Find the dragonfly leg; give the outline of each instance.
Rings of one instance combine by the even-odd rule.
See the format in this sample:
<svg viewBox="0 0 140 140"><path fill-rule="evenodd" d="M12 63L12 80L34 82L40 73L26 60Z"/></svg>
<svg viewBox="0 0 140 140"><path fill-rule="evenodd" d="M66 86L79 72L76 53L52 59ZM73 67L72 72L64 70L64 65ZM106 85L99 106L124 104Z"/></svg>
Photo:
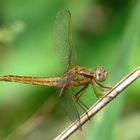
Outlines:
<svg viewBox="0 0 140 140"><path fill-rule="evenodd" d="M97 92L95 85L98 84L94 81L93 80L92 85L93 89L95 94L97 98L101 98L103 95Z"/></svg>
<svg viewBox="0 0 140 140"><path fill-rule="evenodd" d="M86 113L87 116L89 121L90 119L89 115L88 114L86 109L90 109L80 99L77 100L78 105L83 109L83 111ZM84 108L84 107L86 107ZM85 109L85 108L87 108Z"/></svg>
<svg viewBox="0 0 140 140"><path fill-rule="evenodd" d="M102 91L108 91L112 89L113 88L109 87L103 85L97 81L96 82L96 83L100 88Z"/></svg>
<svg viewBox="0 0 140 140"><path fill-rule="evenodd" d="M88 85L85 85L83 88L78 91L75 95L76 99L78 100L85 91L87 89Z"/></svg>
<svg viewBox="0 0 140 140"><path fill-rule="evenodd" d="M89 109L80 99L81 95L84 93L88 86L87 84L86 86L85 86L79 91L78 91L75 95L76 100L79 105L87 115L88 119L90 119L90 117L88 115L86 110Z"/></svg>
<svg viewBox="0 0 140 140"><path fill-rule="evenodd" d="M87 108L88 109L90 108L84 104L80 99L76 99L77 103L81 106L84 111L86 112Z"/></svg>

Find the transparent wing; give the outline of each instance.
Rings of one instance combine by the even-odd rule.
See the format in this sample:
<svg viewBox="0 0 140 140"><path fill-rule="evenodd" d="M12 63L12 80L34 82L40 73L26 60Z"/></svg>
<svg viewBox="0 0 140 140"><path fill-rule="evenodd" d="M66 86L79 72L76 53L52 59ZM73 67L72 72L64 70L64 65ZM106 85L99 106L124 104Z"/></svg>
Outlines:
<svg viewBox="0 0 140 140"><path fill-rule="evenodd" d="M65 65L67 65L67 70L73 66L74 62L74 53L72 45L72 26L71 15L69 11L67 10L62 10L60 11L59 11L56 17L56 19L54 25L54 31L53 35L54 39L54 44L53 44L57 55L58 55L60 59L66 63Z"/></svg>
<svg viewBox="0 0 140 140"><path fill-rule="evenodd" d="M62 106L65 110L70 120L73 122L77 120L78 120L78 126L80 130L81 128L80 116L78 110L76 106L76 103L75 98L70 91L66 90L65 89L62 97L61 95L61 104Z"/></svg>

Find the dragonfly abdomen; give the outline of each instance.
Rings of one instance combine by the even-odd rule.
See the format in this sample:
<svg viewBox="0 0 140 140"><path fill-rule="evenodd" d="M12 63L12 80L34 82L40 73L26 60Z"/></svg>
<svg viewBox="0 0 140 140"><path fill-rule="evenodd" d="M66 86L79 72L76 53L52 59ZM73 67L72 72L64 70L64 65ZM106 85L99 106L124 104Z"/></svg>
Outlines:
<svg viewBox="0 0 140 140"><path fill-rule="evenodd" d="M23 83L32 84L40 85L49 86L57 86L60 79L60 77L48 78L39 77L25 76L18 76L9 75L5 76L0 76L0 81L4 81L15 82Z"/></svg>

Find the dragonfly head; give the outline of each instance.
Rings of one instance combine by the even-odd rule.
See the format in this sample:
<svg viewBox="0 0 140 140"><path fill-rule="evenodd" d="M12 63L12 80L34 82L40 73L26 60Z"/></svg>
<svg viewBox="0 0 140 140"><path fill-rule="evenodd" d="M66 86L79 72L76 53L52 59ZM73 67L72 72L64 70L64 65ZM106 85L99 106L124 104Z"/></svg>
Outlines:
<svg viewBox="0 0 140 140"><path fill-rule="evenodd" d="M98 66L95 71L95 78L98 82L102 82L106 80L108 73L106 69L99 66Z"/></svg>

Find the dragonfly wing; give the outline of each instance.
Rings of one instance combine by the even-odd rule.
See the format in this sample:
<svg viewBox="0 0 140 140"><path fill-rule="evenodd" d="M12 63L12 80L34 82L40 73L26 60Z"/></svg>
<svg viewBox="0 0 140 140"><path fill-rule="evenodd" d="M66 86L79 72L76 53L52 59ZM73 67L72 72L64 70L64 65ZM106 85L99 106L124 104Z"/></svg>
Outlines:
<svg viewBox="0 0 140 140"><path fill-rule="evenodd" d="M60 59L64 61L67 65L67 70L73 66L74 60L74 53L72 45L72 26L71 15L69 11L67 10L63 10L59 11L56 17L56 19L54 25L54 31L53 35L54 39L54 43L53 45L57 55L58 55Z"/></svg>
<svg viewBox="0 0 140 140"><path fill-rule="evenodd" d="M60 97L61 99L61 104L62 106L65 110L70 120L73 122L77 120L78 120L78 123L77 128L78 126L81 130L81 127L80 116L78 110L76 106L76 102L75 98L70 91L69 91L65 89L63 92L64 92L62 96Z"/></svg>

